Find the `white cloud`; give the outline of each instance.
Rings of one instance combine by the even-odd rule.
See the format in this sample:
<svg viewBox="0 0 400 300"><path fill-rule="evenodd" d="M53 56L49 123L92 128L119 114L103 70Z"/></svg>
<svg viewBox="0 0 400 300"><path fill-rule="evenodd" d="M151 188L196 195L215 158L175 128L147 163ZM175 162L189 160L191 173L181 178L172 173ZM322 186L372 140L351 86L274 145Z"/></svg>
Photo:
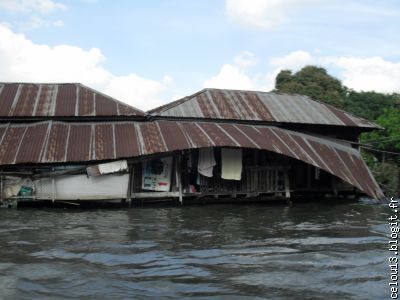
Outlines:
<svg viewBox="0 0 400 300"><path fill-rule="evenodd" d="M95 4L99 2L99 0L81 0L81 2L89 4Z"/></svg>
<svg viewBox="0 0 400 300"><path fill-rule="evenodd" d="M369 57L365 58L353 57L345 57L339 56L335 57L323 56L318 53L314 56L305 51L296 51L284 56L270 60L270 64L276 68L266 76L269 78L269 86L273 87L275 78L281 69L289 69L295 72L307 65L317 65L326 68L328 71L333 70L337 71L339 79L343 82L344 85L357 91L373 91L387 93L400 92L400 62L392 62L379 57Z"/></svg>
<svg viewBox="0 0 400 300"><path fill-rule="evenodd" d="M295 51L281 57L277 57L270 60L269 63L270 68L262 74L251 74L249 68L258 64L258 59L252 52L244 51L234 58L234 64L224 64L217 75L205 81L204 87L250 90L254 89L262 91L269 91L274 89L276 75L283 69L289 69L295 71L299 70L304 66L313 63L314 59L307 51Z"/></svg>
<svg viewBox="0 0 400 300"><path fill-rule="evenodd" d="M270 61L270 65L271 65L280 69L288 69L295 70L299 69L308 64L311 64L313 61L313 59L309 52L298 50L300 51L295 51L281 57L274 58Z"/></svg>
<svg viewBox="0 0 400 300"><path fill-rule="evenodd" d="M295 72L299 70L306 65L315 64L316 62L315 58L312 57L310 53L305 51L299 50L290 53L286 55L279 57L272 58L269 62L270 67L272 68L264 77L263 85L261 86L261 90L265 90L269 91L275 88L275 79L280 71L286 69L291 70Z"/></svg>
<svg viewBox="0 0 400 300"><path fill-rule="evenodd" d="M112 73L103 66L105 58L98 48L94 48L87 50L78 47L67 45L60 45L52 47L45 45L36 44L29 40L23 34L16 34L4 25L0 25L0 40L8 42L0 44L0 81L52 82L80 82L94 88L106 93L141 109L148 109L164 103L162 99L161 93L166 90L171 83L172 79L167 76L160 81L143 78L137 74L132 73L121 76Z"/></svg>
<svg viewBox="0 0 400 300"><path fill-rule="evenodd" d="M254 88L253 82L251 78L242 71L235 65L226 64L222 66L222 67L219 73L215 76L204 82L204 87L211 88L217 88L238 89L246 89L250 90Z"/></svg>
<svg viewBox="0 0 400 300"><path fill-rule="evenodd" d="M250 65L254 65L256 61L255 57L252 53L252 64L243 63L238 57L242 57L242 54L235 58L235 64L224 64L218 74L205 82L204 86L208 87L242 89L252 89L264 91L269 91L274 89L276 76L282 69L288 69L295 72L308 65L315 65L325 67L330 74L334 70L338 77L342 81L344 85L357 91L374 91L386 93L400 92L400 62L394 62L386 60L380 57L359 58L355 57L334 57L324 56L317 52L313 55L306 51L299 50L280 57L276 57L269 60L267 69L261 74L254 75L246 68Z"/></svg>
<svg viewBox="0 0 400 300"><path fill-rule="evenodd" d="M229 19L238 23L246 27L265 30L266 29L270 29L280 24L288 19L288 15L294 10L298 9L304 6L318 2L318 0L241 0L225 0L225 8Z"/></svg>
<svg viewBox="0 0 400 300"><path fill-rule="evenodd" d="M57 20L53 21L43 18L43 15L53 13L62 10L66 10L67 8L64 4L50 0L0 0L0 9L2 9L16 13L20 13L22 14L29 15L29 18L21 22L14 22L13 26L16 25L20 30L24 32L40 28L47 27L63 27L65 23L61 20Z"/></svg>
<svg viewBox="0 0 400 300"><path fill-rule="evenodd" d="M53 12L57 10L64 10L67 8L64 4L50 0L0 0L0 8L10 11L18 12L29 13L35 12L44 14Z"/></svg>
<svg viewBox="0 0 400 300"><path fill-rule="evenodd" d="M380 57L361 58L351 57L331 57L323 59L327 65L332 65L339 68L341 78L346 86L358 91L369 91L386 92L384 93L400 92L400 62L393 62L385 60Z"/></svg>
<svg viewBox="0 0 400 300"><path fill-rule="evenodd" d="M248 67L256 65L258 63L258 59L256 57L252 52L248 51L244 51L234 58L234 61L235 65L242 69L244 69Z"/></svg>
<svg viewBox="0 0 400 300"><path fill-rule="evenodd" d="M48 21L38 16L34 15L33 15L26 21L19 24L19 28L24 32L44 27L63 27L65 23L61 20L52 21Z"/></svg>
<svg viewBox="0 0 400 300"><path fill-rule="evenodd" d="M65 24L64 21L60 20L55 20L57 21L52 22L52 25L56 27L64 27Z"/></svg>
<svg viewBox="0 0 400 300"><path fill-rule="evenodd" d="M146 110L165 104L161 96L162 92L166 90L173 79L166 75L161 82L141 77L132 73L125 76L115 76L105 85L104 90L105 93L141 109Z"/></svg>
<svg viewBox="0 0 400 300"><path fill-rule="evenodd" d="M27 31L35 29L42 27L47 26L47 21L37 16L30 16L29 20L22 23L21 24L20 26L23 31Z"/></svg>
<svg viewBox="0 0 400 300"><path fill-rule="evenodd" d="M234 64L224 64L221 69L217 75L205 81L204 87L213 88L222 88L239 89L250 90L255 88L254 79L246 74L247 68L256 64L257 60L253 53L245 51L240 54L234 58Z"/></svg>

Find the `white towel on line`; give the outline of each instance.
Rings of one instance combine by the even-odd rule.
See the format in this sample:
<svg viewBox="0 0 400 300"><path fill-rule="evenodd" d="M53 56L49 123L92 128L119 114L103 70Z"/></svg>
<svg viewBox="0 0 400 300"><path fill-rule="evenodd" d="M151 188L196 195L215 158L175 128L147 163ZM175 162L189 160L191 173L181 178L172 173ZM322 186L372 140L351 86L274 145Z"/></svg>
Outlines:
<svg viewBox="0 0 400 300"><path fill-rule="evenodd" d="M222 172L221 176L223 179L234 180L241 180L242 166L242 150L240 149L235 149L223 148L221 151L221 164Z"/></svg>
<svg viewBox="0 0 400 300"><path fill-rule="evenodd" d="M213 168L216 164L216 162L214 156L214 149L212 148L200 148L199 150L198 171L198 172L204 176L208 177L212 177L213 175Z"/></svg>

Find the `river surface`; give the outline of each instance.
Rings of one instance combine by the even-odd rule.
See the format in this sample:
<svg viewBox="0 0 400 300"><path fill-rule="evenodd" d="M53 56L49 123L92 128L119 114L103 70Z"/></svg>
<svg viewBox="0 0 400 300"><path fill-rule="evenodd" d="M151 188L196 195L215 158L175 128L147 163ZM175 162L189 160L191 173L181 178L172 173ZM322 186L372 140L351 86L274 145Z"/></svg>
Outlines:
<svg viewBox="0 0 400 300"><path fill-rule="evenodd" d="M364 202L342 204L296 204L292 206L248 205L215 205L159 208L103 209L80 210L66 209L0 209L0 299L149 299L182 299L194 297L202 299L389 299L388 286L389 276L387 243L389 229L387 219L391 212L386 205L372 205Z"/></svg>

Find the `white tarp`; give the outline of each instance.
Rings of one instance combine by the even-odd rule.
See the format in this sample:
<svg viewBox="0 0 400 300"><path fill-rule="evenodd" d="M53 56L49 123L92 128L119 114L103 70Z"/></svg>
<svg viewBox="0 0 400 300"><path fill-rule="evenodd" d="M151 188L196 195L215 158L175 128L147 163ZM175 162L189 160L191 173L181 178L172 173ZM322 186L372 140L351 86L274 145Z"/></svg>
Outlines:
<svg viewBox="0 0 400 300"><path fill-rule="evenodd" d="M159 158L151 160L146 161L144 164L142 182L142 189L147 190L168 192L170 189L171 181L172 161L172 157L167 157L165 158Z"/></svg>
<svg viewBox="0 0 400 300"><path fill-rule="evenodd" d="M87 172L89 176L99 176L99 175L115 173L124 171L128 170L128 165L126 160L122 160L118 161L115 161L107 163L100 164L87 167Z"/></svg>
<svg viewBox="0 0 400 300"><path fill-rule="evenodd" d="M54 196L56 200L90 200L113 199L119 199L127 197L129 174L118 174L106 175L95 177L89 177L84 174L82 175L72 175L56 177L54 180ZM45 178L43 179L35 180L34 183L37 199L53 199L53 184L51 178Z"/></svg>

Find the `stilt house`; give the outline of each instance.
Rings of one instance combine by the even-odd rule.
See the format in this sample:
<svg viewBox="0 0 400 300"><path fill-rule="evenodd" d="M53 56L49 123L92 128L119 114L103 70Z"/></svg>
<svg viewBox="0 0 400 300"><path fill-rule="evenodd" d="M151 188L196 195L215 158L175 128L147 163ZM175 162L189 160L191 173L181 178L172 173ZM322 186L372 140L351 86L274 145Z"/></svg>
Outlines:
<svg viewBox="0 0 400 300"><path fill-rule="evenodd" d="M337 197L365 195L377 199L384 197L381 190L361 157L357 144L361 133L380 128L376 124L304 96L250 91L206 89L187 97L152 110L146 113L80 84L56 84L2 83L0 90L0 202L23 201L121 201L129 203L147 203L155 200L187 202L206 201L234 201Z"/></svg>

